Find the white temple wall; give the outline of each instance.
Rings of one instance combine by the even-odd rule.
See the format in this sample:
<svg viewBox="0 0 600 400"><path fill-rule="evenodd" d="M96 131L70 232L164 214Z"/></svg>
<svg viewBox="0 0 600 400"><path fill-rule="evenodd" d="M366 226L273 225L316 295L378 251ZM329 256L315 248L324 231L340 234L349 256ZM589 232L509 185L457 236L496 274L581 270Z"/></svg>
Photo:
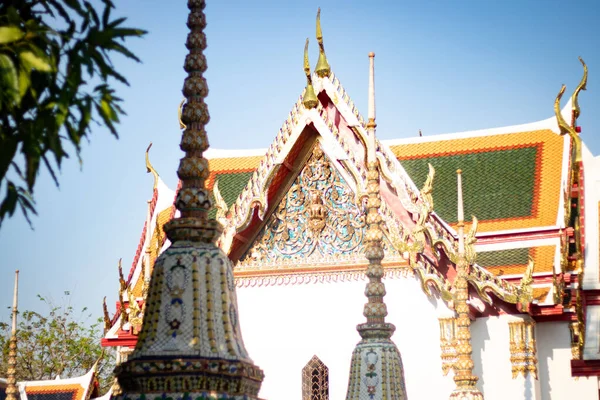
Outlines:
<svg viewBox="0 0 600 400"><path fill-rule="evenodd" d="M541 400L561 400L565 399L598 400L598 382L597 377L581 377L577 379L571 376L570 359L571 361L570 334L568 322L537 323L536 335L538 351L538 370L542 395Z"/></svg>
<svg viewBox="0 0 600 400"><path fill-rule="evenodd" d="M594 157L584 144L582 147L582 156L584 164L585 206L584 214L585 218L585 249L584 260L585 270L583 284L583 289L600 289L600 254L599 233L598 229L599 223L600 181L600 156Z"/></svg>
<svg viewBox="0 0 600 400"><path fill-rule="evenodd" d="M354 327L365 320L362 315L365 281L354 281L237 288L241 324L246 346L255 363L264 370L266 376L260 394L261 398L276 400L281 399L301 400L301 371L313 355L317 355L329 368L330 399L337 400L345 399L351 355L360 338ZM561 400L565 399L598 400L598 382L595 377L575 379L571 375L570 362L571 356L569 327L567 322L537 323L536 328L538 367L538 380L520 375L514 380L511 372L508 323L519 317L505 315L478 319L472 325L474 371L480 379L478 386L484 393L486 399ZM452 372L443 377L441 369L438 317L449 313L442 301L427 299L417 278L386 278L388 320L397 326L393 338L402 353L408 399L447 398L454 387Z"/></svg>
<svg viewBox="0 0 600 400"><path fill-rule="evenodd" d="M523 400L541 400L540 391L540 383L531 376L524 377L520 374L513 380L512 375L510 357L510 347L509 322L524 320L520 316L502 315L497 317L480 318L473 322L471 326L473 352L472 356L475 365L474 372L479 378L479 387L483 392L486 400L506 399Z"/></svg>
<svg viewBox="0 0 600 400"><path fill-rule="evenodd" d="M595 360L600 359L600 310L600 306L592 306L588 305L586 312L586 331L583 355L584 360Z"/></svg>
<svg viewBox="0 0 600 400"><path fill-rule="evenodd" d="M246 346L255 363L264 370L266 376L260 394L261 398L300 400L302 396L301 371L313 355L317 355L329 368L330 400L340 400L345 398L352 352L360 337L356 330L356 325L365 321L362 311L365 300L364 291L366 280L355 281L301 284L283 286L250 287L237 289L241 326ZM454 387L454 383L450 376L443 377L441 367L438 316L448 311L442 301L430 300L424 295L417 278L404 278L389 278L385 280L387 292L388 321L394 323L397 329L392 338L399 348L402 355L407 389L409 399L447 398Z"/></svg>

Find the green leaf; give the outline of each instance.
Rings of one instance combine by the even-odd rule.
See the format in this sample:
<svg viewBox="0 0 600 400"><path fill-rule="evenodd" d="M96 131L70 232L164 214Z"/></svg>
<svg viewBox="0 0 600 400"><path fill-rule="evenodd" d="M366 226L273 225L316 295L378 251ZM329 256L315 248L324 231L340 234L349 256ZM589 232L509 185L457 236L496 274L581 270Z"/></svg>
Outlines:
<svg viewBox="0 0 600 400"><path fill-rule="evenodd" d="M0 53L0 81L2 84L2 88L6 91L7 97L12 99L15 103L19 103L20 99L19 94L19 84L18 80L17 71L14 64L12 60L8 55Z"/></svg>
<svg viewBox="0 0 600 400"><path fill-rule="evenodd" d="M52 68L51 64L46 60L30 51L24 51L19 53L19 57L24 64L36 70L43 72L51 72Z"/></svg>
<svg viewBox="0 0 600 400"><path fill-rule="evenodd" d="M31 83L29 70L25 68L21 68L19 71L19 77L18 81L19 85L19 95L21 99L25 94L29 88Z"/></svg>
<svg viewBox="0 0 600 400"><path fill-rule="evenodd" d="M17 27L13 26L4 26L0 28L0 44L5 44L13 42L18 40L22 38L25 34L22 30Z"/></svg>

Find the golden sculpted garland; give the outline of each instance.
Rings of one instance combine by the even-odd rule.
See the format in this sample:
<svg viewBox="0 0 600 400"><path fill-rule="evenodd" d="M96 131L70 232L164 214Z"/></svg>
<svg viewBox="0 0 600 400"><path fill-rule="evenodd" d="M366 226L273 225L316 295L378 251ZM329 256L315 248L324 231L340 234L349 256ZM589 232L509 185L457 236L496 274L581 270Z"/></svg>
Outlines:
<svg viewBox="0 0 600 400"><path fill-rule="evenodd" d="M514 380L520 373L523 377L527 377L530 373L537 380L537 358L535 332L535 321L517 321L509 323L510 348L510 356L512 375Z"/></svg>

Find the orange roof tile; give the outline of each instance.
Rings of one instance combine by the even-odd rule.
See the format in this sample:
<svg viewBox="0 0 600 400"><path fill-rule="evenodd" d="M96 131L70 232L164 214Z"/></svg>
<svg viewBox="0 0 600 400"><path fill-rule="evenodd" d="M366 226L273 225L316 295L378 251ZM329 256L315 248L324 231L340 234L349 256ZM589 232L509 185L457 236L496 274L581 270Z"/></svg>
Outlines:
<svg viewBox="0 0 600 400"><path fill-rule="evenodd" d="M441 217L451 224L456 222L456 194L455 172L459 167L463 170L465 194L465 205L468 214L475 214L480 221L479 232L486 232L529 228L555 225L561 196L561 185L564 138L548 129L537 131L443 140L405 144L391 145L391 149L417 185L421 185L427 172L427 163L432 163L436 169L436 178L433 190L434 208Z"/></svg>

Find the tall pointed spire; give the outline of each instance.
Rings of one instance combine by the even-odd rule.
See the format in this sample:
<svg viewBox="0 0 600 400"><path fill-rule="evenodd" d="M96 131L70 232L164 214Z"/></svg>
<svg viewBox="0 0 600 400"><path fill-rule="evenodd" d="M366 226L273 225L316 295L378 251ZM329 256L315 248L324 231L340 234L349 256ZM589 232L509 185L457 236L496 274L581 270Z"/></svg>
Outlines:
<svg viewBox="0 0 600 400"><path fill-rule="evenodd" d="M184 68L188 75L184 82L183 93L186 99L181 118L184 128L180 147L185 152L178 169L178 175L182 183L175 204L182 216L165 224L164 229L172 244L156 260L153 270L147 299L144 323L135 349L128 360L115 370L122 392L117 398L121 400L127 399L169 397L187 399L256 399L264 374L250 359L244 345L239 324L234 279L230 260L214 243L223 228L213 219L207 216L212 206L205 182L209 174L207 159L202 154L209 148L205 127L209 120L209 113L204 100L208 93L207 83L203 75L208 66L203 51L206 47L204 0L188 0L189 14L187 24L190 29L186 44L189 52L185 60Z"/></svg>
<svg viewBox="0 0 600 400"><path fill-rule="evenodd" d="M450 396L450 400L475 399L479 399L483 400L483 395L476 386L478 379L473 373L474 364L472 358L472 352L470 326L469 306L467 302L469 295L467 278L470 266L466 256L465 247L464 222L464 215L462 185L462 172L459 168L457 175L458 207L458 247L457 274L454 284L455 289L454 300L455 310L457 314L456 327L456 341L457 359L454 365L455 374L454 379L456 386Z"/></svg>
<svg viewBox="0 0 600 400"><path fill-rule="evenodd" d="M366 323L358 324L357 329L362 339L355 347L352 357L347 395L346 400L372 399L393 400L407 399L401 357L397 347L391 339L395 329L394 325L385 321L387 309L383 299L386 293L383 281L384 269L381 263L384 256L383 244L382 218L379 211L381 203L379 165L376 157L374 81L374 53L370 53L369 106L368 114L369 120L367 127L369 139L366 143L368 171L367 230L365 237L365 254L369 263L365 273L368 280L365 291L367 302L364 306L363 314L367 319Z"/></svg>
<svg viewBox="0 0 600 400"><path fill-rule="evenodd" d="M19 272L18 269L15 273L15 277L13 298L12 317L12 324L11 335L9 343L8 365L7 372L7 377L6 400L17 400L20 398L17 386L16 374L17 352L17 324L18 302L18 278Z"/></svg>
<svg viewBox="0 0 600 400"><path fill-rule="evenodd" d="M303 98L303 102L304 106L308 109L314 108L318 105L318 100L313 87L312 82L309 59L308 54L309 40L307 37L304 50L304 71L306 76L307 82L306 89Z"/></svg>
<svg viewBox="0 0 600 400"><path fill-rule="evenodd" d="M324 48L323 38L320 19L320 13L321 11L319 7L317 14L316 23L316 38L318 42L319 48L319 55L317 65L315 69L315 73L320 77L327 77L331 74L331 69L329 64L327 60Z"/></svg>

